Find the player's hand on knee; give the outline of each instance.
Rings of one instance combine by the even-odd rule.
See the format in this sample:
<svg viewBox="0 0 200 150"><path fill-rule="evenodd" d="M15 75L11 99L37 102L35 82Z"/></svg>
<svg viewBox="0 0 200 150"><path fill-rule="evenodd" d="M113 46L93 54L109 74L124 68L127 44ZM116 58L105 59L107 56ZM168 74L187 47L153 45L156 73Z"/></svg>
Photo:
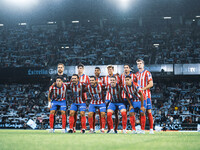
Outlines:
<svg viewBox="0 0 200 150"><path fill-rule="evenodd" d="M143 105L140 109L144 112L145 112L145 109Z"/></svg>

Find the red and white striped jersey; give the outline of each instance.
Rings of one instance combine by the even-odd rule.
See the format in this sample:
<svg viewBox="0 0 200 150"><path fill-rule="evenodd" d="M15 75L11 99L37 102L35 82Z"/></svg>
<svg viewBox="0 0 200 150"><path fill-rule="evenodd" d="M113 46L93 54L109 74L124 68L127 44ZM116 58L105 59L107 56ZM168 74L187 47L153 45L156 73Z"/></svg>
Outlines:
<svg viewBox="0 0 200 150"><path fill-rule="evenodd" d="M135 74L131 73L128 75L131 76L132 81L137 83L137 79ZM125 84L125 79L126 75L125 74L121 74L121 79L123 87ZM125 99L126 97L126 95L123 89L122 94L122 98ZM129 95L129 98L132 98L132 95Z"/></svg>
<svg viewBox="0 0 200 150"><path fill-rule="evenodd" d="M116 84L116 87L111 87L111 85L108 85L107 87L107 91L108 91L106 96L106 100L109 100L114 103L123 103L124 101L123 97L122 99L122 94L121 94L123 90L123 86L122 86L118 84Z"/></svg>
<svg viewBox="0 0 200 150"><path fill-rule="evenodd" d="M89 76L88 76L84 74L80 76L79 77L79 81L80 83L84 83L86 85L90 84Z"/></svg>
<svg viewBox="0 0 200 150"><path fill-rule="evenodd" d="M71 82L68 86L68 89L72 91L72 95L73 103L79 104L84 103L85 103L84 95L85 93L84 94L85 90L84 92L85 88L85 86L82 82L81 84L79 81L77 85L75 85L72 83Z"/></svg>
<svg viewBox="0 0 200 150"><path fill-rule="evenodd" d="M151 82L153 80L152 77L151 73L147 70L145 70L141 72L137 72L136 74L137 80L138 85L139 83L140 88L143 88L147 86L150 80ZM151 98L151 93L150 89L145 90L143 91L147 98Z"/></svg>
<svg viewBox="0 0 200 150"><path fill-rule="evenodd" d="M122 90L126 91L124 92L133 96L133 97L137 97L133 99L136 101L140 101L140 94L138 93L142 92L143 94L144 100L146 100L146 97L142 90L140 90L140 86L136 83L134 82L133 81L131 86L124 85L124 89Z"/></svg>
<svg viewBox="0 0 200 150"><path fill-rule="evenodd" d="M101 84L103 84L103 77L100 77L96 78L97 82Z"/></svg>
<svg viewBox="0 0 200 150"><path fill-rule="evenodd" d="M50 93L52 94L51 97L52 100L61 101L66 100L66 93L67 85L65 84L61 84L63 85L59 88L55 86L52 85L51 87L50 85L49 92Z"/></svg>
<svg viewBox="0 0 200 150"><path fill-rule="evenodd" d="M89 85L90 83L89 76L88 76L84 74L80 76L79 77L79 82L85 85ZM84 100L87 100L87 95L88 94L84 93Z"/></svg>
<svg viewBox="0 0 200 150"><path fill-rule="evenodd" d="M105 99L104 101L104 94L105 86L104 86L101 84L97 84L97 86L95 87L90 86L92 85L87 85L87 92L90 94L91 98L90 104L100 104L104 103Z"/></svg>
<svg viewBox="0 0 200 150"><path fill-rule="evenodd" d="M104 77L103 80L103 84L107 86L110 85L110 76L108 75ZM121 82L121 80L119 76L116 76L117 82L119 85ZM107 90L106 95L106 100L109 100L109 93ZM115 76L114 73L113 76Z"/></svg>
<svg viewBox="0 0 200 150"><path fill-rule="evenodd" d="M107 86L110 85L110 76L108 75L104 77L103 80L103 84ZM118 76L116 76L117 81L118 85L121 81L120 77ZM115 76L114 74L113 76Z"/></svg>

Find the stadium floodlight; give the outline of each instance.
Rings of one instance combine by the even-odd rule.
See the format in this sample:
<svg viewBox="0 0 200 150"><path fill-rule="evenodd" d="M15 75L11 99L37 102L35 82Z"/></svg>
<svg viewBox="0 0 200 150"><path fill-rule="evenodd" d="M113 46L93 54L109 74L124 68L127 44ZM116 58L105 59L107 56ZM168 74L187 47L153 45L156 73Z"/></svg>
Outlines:
<svg viewBox="0 0 200 150"><path fill-rule="evenodd" d="M69 46L64 47L67 48L69 48Z"/></svg>
<svg viewBox="0 0 200 150"><path fill-rule="evenodd" d="M158 47L160 45L158 44L153 44L153 46Z"/></svg>
<svg viewBox="0 0 200 150"><path fill-rule="evenodd" d="M79 23L79 21L72 21L72 23Z"/></svg>
<svg viewBox="0 0 200 150"><path fill-rule="evenodd" d="M164 17L165 20L168 20L172 18L173 17Z"/></svg>
<svg viewBox="0 0 200 150"><path fill-rule="evenodd" d="M17 7L23 9L27 9L37 4L38 2L38 0L4 0L5 3L11 6Z"/></svg>
<svg viewBox="0 0 200 150"><path fill-rule="evenodd" d="M119 6L120 4L121 9L126 10L130 4L130 0L118 0L119 2Z"/></svg>
<svg viewBox="0 0 200 150"><path fill-rule="evenodd" d="M20 23L17 25L23 26L27 25L27 23Z"/></svg>
<svg viewBox="0 0 200 150"><path fill-rule="evenodd" d="M0 24L0 26L4 26L4 24Z"/></svg>
<svg viewBox="0 0 200 150"><path fill-rule="evenodd" d="M57 22L48 21L50 22L47 22L47 24L53 24Z"/></svg>

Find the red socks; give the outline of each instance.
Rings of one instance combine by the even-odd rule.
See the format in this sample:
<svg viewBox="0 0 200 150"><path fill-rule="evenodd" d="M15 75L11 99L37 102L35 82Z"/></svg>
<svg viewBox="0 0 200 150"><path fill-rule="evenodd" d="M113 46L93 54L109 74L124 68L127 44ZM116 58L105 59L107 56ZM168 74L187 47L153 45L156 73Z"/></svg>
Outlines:
<svg viewBox="0 0 200 150"><path fill-rule="evenodd" d="M106 120L105 117L101 117L102 129L105 129Z"/></svg>
<svg viewBox="0 0 200 150"><path fill-rule="evenodd" d="M140 118L141 130L145 130L146 118L145 114L143 117L141 114Z"/></svg>
<svg viewBox="0 0 200 150"><path fill-rule="evenodd" d="M84 116L85 117L81 117L81 123L82 129L86 129L86 117ZM93 122L92 123L93 125Z"/></svg>
<svg viewBox="0 0 200 150"><path fill-rule="evenodd" d="M153 118L152 113L148 113L148 117L149 121L150 129L153 129Z"/></svg>
<svg viewBox="0 0 200 150"><path fill-rule="evenodd" d="M66 127L66 115L62 115L62 129L65 129Z"/></svg>
<svg viewBox="0 0 200 150"><path fill-rule="evenodd" d="M134 116L130 116L130 121L132 128L132 130L136 130L135 127L135 123L136 119L135 118L135 114Z"/></svg>
<svg viewBox="0 0 200 150"><path fill-rule="evenodd" d="M121 112L122 118L122 123L123 129L126 129L127 121L127 116L126 112Z"/></svg>
<svg viewBox="0 0 200 150"><path fill-rule="evenodd" d="M71 129L73 129L74 121L74 116L70 116L69 119L70 130Z"/></svg>
<svg viewBox="0 0 200 150"><path fill-rule="evenodd" d="M53 129L54 125L54 114L50 114L49 119L50 125L50 129Z"/></svg>
<svg viewBox="0 0 200 150"><path fill-rule="evenodd" d="M88 117L88 121L89 123L90 129L94 129L93 124L93 117L89 118Z"/></svg>
<svg viewBox="0 0 200 150"><path fill-rule="evenodd" d="M112 113L110 112L107 113L107 118L108 124L110 128L108 129L113 129L113 126Z"/></svg>

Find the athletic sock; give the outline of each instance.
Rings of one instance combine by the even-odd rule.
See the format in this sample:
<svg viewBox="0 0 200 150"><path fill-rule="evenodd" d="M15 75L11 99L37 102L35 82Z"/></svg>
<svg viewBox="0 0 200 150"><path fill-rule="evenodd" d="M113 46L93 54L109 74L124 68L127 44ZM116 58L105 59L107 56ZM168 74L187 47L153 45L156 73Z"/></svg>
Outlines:
<svg viewBox="0 0 200 150"><path fill-rule="evenodd" d="M54 125L54 114L50 114L49 119L50 125L50 129L53 129Z"/></svg>
<svg viewBox="0 0 200 150"><path fill-rule="evenodd" d="M153 129L153 118L152 113L148 113L148 117L149 121L150 129Z"/></svg>
<svg viewBox="0 0 200 150"><path fill-rule="evenodd" d="M122 118L122 123L123 129L126 129L127 121L127 116L126 112L121 112Z"/></svg>
<svg viewBox="0 0 200 150"><path fill-rule="evenodd" d="M140 116L140 118L141 130L145 130L146 118L145 114L144 116Z"/></svg>
<svg viewBox="0 0 200 150"><path fill-rule="evenodd" d="M135 118L135 114L134 116L130 116L130 121L132 128L132 130L136 130L135 127L135 123L136 119Z"/></svg>
<svg viewBox="0 0 200 150"><path fill-rule="evenodd" d="M109 112L107 114L107 119L110 129L113 129L113 125L112 114L113 113Z"/></svg>
<svg viewBox="0 0 200 150"><path fill-rule="evenodd" d="M90 118L89 116L88 120L90 128L90 129L94 129L93 124L93 116Z"/></svg>
<svg viewBox="0 0 200 150"><path fill-rule="evenodd" d="M66 115L62 115L62 129L65 129L66 127Z"/></svg>
<svg viewBox="0 0 200 150"><path fill-rule="evenodd" d="M74 116L70 116L69 119L70 130L71 129L73 129L74 123Z"/></svg>
<svg viewBox="0 0 200 150"><path fill-rule="evenodd" d="M86 129L86 117L84 116L85 117L81 117L81 123L82 129Z"/></svg>

